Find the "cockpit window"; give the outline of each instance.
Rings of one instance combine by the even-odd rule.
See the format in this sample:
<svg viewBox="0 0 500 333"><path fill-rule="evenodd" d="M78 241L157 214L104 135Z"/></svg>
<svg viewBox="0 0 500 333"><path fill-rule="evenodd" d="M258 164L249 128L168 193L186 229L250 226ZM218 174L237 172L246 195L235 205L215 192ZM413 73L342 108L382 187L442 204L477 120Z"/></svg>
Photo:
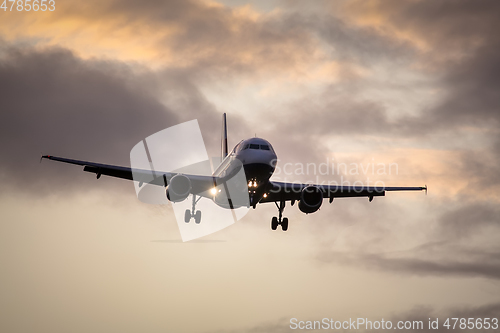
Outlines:
<svg viewBox="0 0 500 333"><path fill-rule="evenodd" d="M248 149L261 150L273 151L273 149L270 145L266 144L256 144L246 143L248 144L240 145L239 146L238 150L240 151Z"/></svg>

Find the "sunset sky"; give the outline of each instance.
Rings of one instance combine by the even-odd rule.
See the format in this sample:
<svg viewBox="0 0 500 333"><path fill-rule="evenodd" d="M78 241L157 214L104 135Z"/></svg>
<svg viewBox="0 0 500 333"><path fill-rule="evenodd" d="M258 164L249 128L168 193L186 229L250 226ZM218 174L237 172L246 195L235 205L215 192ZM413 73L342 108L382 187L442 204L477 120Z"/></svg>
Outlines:
<svg viewBox="0 0 500 333"><path fill-rule="evenodd" d="M56 0L55 12L0 11L0 270L0 332L290 332L290 319L307 320L363 318L374 320L424 320L437 317L500 318L500 1L297 1L264 1ZM429 186L429 192L388 193L370 203L366 198L325 200L319 212L307 215L288 205L283 213L291 220L288 232L270 231L270 221L277 213L274 203L260 205L232 226L210 236L183 244L171 206L147 205L137 199L132 182L83 172L81 167L38 159L45 154L129 167L131 149L138 141L170 126L197 118L210 156L219 156L221 113L227 113L230 146L255 135L271 141L281 164L290 163L398 164L397 174L369 175L371 180L382 180L387 186ZM339 175L298 174L287 180L300 181L338 179ZM367 174L347 174L345 179L366 181Z"/></svg>

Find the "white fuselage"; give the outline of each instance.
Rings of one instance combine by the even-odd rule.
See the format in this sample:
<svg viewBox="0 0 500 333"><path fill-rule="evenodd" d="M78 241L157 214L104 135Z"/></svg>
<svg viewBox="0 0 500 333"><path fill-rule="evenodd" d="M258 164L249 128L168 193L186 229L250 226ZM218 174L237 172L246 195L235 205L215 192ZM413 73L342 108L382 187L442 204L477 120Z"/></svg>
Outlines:
<svg viewBox="0 0 500 333"><path fill-rule="evenodd" d="M239 143L234 148L226 157L215 171L213 177L229 178L242 167L244 168L246 180L248 187L250 205L253 206L261 199L265 192L265 189L274 171L277 159L277 155L269 142L260 138L250 138Z"/></svg>

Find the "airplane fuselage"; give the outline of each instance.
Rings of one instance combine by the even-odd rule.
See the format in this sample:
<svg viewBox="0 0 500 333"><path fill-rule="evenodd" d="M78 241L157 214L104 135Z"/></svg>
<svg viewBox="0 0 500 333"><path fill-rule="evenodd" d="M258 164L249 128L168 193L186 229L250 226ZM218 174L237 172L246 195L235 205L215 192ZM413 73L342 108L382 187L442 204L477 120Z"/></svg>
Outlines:
<svg viewBox="0 0 500 333"><path fill-rule="evenodd" d="M223 178L229 176L243 166L248 188L250 206L255 206L265 194L266 187L275 169L277 156L271 144L266 140L259 138L252 138L244 140L237 144L224 160L214 173L213 176Z"/></svg>

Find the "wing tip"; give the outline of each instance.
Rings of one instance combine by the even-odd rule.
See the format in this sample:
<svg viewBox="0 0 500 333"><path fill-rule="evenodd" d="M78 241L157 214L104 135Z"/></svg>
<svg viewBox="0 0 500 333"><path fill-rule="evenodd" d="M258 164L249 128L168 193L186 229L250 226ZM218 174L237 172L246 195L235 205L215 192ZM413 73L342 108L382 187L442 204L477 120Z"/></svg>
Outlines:
<svg viewBox="0 0 500 333"><path fill-rule="evenodd" d="M40 158L40 163L43 161L41 160L45 158L46 159L51 159L51 156L49 155L44 155L42 154Z"/></svg>

